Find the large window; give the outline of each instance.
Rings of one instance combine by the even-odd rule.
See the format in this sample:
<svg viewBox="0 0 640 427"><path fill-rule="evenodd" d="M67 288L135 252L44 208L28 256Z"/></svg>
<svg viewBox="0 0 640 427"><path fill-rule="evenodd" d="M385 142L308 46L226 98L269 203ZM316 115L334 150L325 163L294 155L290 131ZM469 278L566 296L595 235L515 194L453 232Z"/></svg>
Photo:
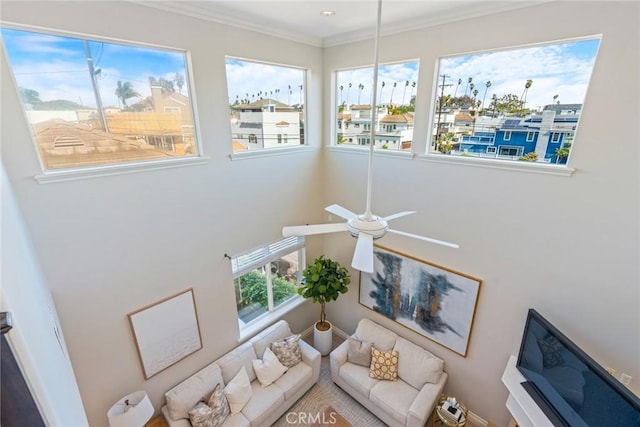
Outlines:
<svg viewBox="0 0 640 427"><path fill-rule="evenodd" d="M304 127L305 121L305 69L269 64L233 58L226 58L226 66L233 152L305 145Z"/></svg>
<svg viewBox="0 0 640 427"><path fill-rule="evenodd" d="M185 52L57 35L2 28L2 39L11 64L23 106L45 170L64 169L153 160L166 160L199 155L195 132L186 56Z"/></svg>
<svg viewBox="0 0 640 427"><path fill-rule="evenodd" d="M565 165L570 154L600 41L598 37L545 45L441 58L437 78L437 91L433 108L432 131L430 136L429 153L436 155L457 155L506 160L517 160ZM509 148L500 148L508 140Z"/></svg>
<svg viewBox="0 0 640 427"><path fill-rule="evenodd" d="M304 237L294 236L277 241L232 258L232 266L238 315L241 329L252 323L257 322L287 303L297 297L297 293L305 263L304 248Z"/></svg>
<svg viewBox="0 0 640 427"><path fill-rule="evenodd" d="M415 102L418 73L418 61L379 65L376 106L377 110L375 127L376 137L374 148L397 150L410 150L413 138ZM343 145L364 146L370 144L373 67L336 71L336 132L336 144Z"/></svg>

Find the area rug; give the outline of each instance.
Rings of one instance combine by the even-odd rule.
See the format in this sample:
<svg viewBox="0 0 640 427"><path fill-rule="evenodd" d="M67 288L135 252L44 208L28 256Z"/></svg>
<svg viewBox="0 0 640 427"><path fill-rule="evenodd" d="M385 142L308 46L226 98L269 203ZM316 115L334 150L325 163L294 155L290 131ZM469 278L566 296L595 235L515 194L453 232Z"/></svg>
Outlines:
<svg viewBox="0 0 640 427"><path fill-rule="evenodd" d="M274 423L274 427L299 426L313 426L326 410L330 410L324 421L331 423L331 410L335 411L346 422L345 426L362 427L382 427L386 425L344 391L334 384L331 378L329 356L323 356L321 362L321 367L319 381L306 393L279 419ZM324 424L315 424L321 426Z"/></svg>
<svg viewBox="0 0 640 427"><path fill-rule="evenodd" d="M322 413L320 413L318 418L311 427L321 427L325 426L340 427L352 427L352 425L343 417L331 406L327 406Z"/></svg>

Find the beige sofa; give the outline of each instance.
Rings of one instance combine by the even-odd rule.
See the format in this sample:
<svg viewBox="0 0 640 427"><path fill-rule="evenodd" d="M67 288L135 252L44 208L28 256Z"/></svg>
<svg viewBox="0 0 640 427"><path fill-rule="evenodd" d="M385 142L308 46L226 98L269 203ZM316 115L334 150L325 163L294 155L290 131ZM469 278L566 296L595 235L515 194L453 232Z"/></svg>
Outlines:
<svg viewBox="0 0 640 427"><path fill-rule="evenodd" d="M276 381L267 387L262 387L253 369L253 360L262 358L265 350L271 343L292 334L288 324L283 319L276 323L188 378L165 393L166 404L160 409L169 427L191 427L188 413L205 395L210 394L219 382L223 388L244 366L251 382L252 397L240 413L228 416L223 425L224 427L249 426L254 427L271 425L287 411L302 395L318 381L320 371L321 357L320 353L302 340L299 341L303 361L291 367Z"/></svg>
<svg viewBox="0 0 640 427"><path fill-rule="evenodd" d="M349 361L349 345L347 339L330 354L330 362L332 378L335 383L389 426L424 426L445 386L447 375L443 370L443 361L424 349L414 344L376 323L366 318L360 321L352 337L362 341L371 342L375 348L385 351L398 350L398 377L397 381L378 380L369 377L369 368Z"/></svg>

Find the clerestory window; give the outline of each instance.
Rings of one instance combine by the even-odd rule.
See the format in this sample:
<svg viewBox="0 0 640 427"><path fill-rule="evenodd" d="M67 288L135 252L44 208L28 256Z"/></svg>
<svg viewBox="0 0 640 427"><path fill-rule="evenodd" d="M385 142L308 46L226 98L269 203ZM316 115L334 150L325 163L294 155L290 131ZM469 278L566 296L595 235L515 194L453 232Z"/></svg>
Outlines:
<svg viewBox="0 0 640 427"><path fill-rule="evenodd" d="M601 38L597 36L538 45L439 58L435 100L432 106L432 131L427 144L428 156L473 157L480 159L496 159L495 152L487 148L489 143L497 145L508 141L509 148L500 148L497 153L500 160L524 160L566 167L566 162L557 162L558 142L563 131L572 141L576 132ZM575 145L569 144L562 156L566 159ZM535 160L532 156L516 158L523 153L535 153Z"/></svg>
<svg viewBox="0 0 640 427"><path fill-rule="evenodd" d="M38 32L2 27L1 32L5 49L17 84L20 97L44 171L87 170L100 166L157 161L163 162L198 156L200 152L194 121L194 108L192 103L186 52L180 50Z"/></svg>

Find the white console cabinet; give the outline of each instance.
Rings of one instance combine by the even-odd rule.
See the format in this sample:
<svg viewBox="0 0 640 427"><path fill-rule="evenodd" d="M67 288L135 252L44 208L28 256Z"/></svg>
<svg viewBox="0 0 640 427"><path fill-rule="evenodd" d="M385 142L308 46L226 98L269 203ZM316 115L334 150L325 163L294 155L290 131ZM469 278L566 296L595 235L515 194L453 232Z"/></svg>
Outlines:
<svg viewBox="0 0 640 427"><path fill-rule="evenodd" d="M526 380L516 367L517 358L511 355L502 376L502 381L510 392L506 404L506 406L519 427L553 427L553 425L529 394L520 384Z"/></svg>

